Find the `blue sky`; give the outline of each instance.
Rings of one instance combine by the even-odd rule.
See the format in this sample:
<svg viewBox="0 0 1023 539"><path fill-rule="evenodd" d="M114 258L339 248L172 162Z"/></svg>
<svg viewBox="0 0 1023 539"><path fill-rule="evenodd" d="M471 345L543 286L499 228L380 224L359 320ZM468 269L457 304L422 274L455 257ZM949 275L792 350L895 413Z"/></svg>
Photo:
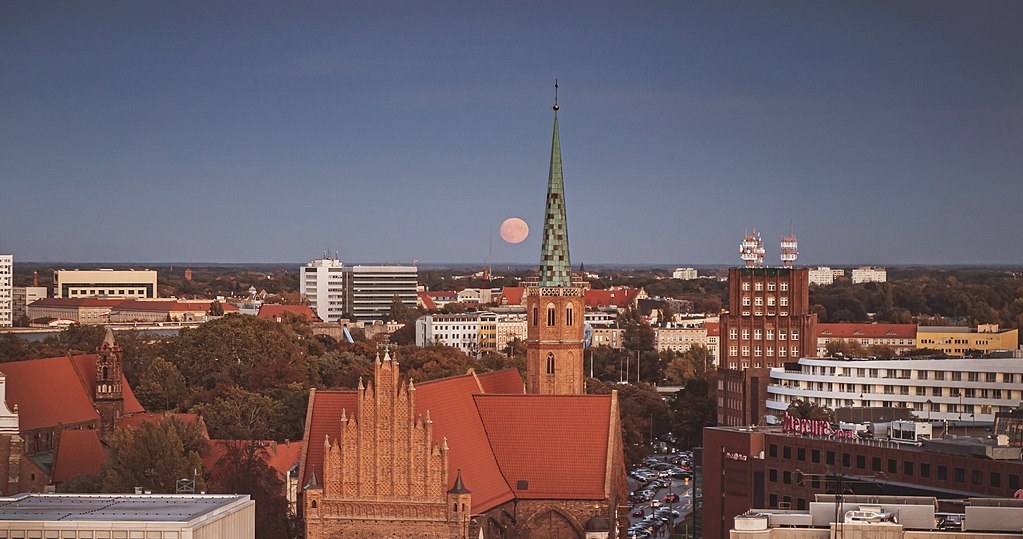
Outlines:
<svg viewBox="0 0 1023 539"><path fill-rule="evenodd" d="M347 261L484 262L492 235L495 262L537 262L552 123L553 80L560 79L560 119L572 263L738 264L738 243L747 226L763 231L771 264L778 261L777 239L794 224L803 263L1023 264L1023 244L1018 237L1023 180L1023 3L1015 2L272 2L13 2L0 3L0 250L24 261L255 262L308 260L329 247ZM525 219L533 231L522 244L506 245L496 233L503 218Z"/></svg>

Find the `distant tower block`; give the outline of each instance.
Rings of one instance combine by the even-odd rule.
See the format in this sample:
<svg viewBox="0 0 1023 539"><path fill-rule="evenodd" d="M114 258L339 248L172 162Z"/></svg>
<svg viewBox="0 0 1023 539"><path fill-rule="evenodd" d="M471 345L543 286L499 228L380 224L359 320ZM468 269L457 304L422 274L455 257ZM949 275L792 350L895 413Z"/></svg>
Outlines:
<svg viewBox="0 0 1023 539"><path fill-rule="evenodd" d="M192 280L192 269L188 266L184 271L184 278L187 282Z"/></svg>
<svg viewBox="0 0 1023 539"><path fill-rule="evenodd" d="M791 227L790 228L790 234L782 238L780 243L781 251L781 262L784 267L792 267L798 257L798 242Z"/></svg>
<svg viewBox="0 0 1023 539"><path fill-rule="evenodd" d="M752 233L747 233L740 245L740 257L743 261L745 267L749 268L756 267L763 267L764 263L765 251L763 242L760 234L754 228Z"/></svg>

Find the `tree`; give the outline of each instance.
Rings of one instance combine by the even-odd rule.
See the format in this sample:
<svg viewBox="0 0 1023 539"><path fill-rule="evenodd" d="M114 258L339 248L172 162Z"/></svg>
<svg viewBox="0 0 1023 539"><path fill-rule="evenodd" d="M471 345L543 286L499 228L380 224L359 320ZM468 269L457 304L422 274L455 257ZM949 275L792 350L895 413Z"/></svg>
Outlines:
<svg viewBox="0 0 1023 539"><path fill-rule="evenodd" d="M156 423L144 423L136 429L117 429L109 441L110 459L103 469L102 488L104 492L132 492L136 486L157 493L175 493L177 479L196 477L196 490L205 490L201 456L207 449L206 441L196 425L188 424L171 417Z"/></svg>
<svg viewBox="0 0 1023 539"><path fill-rule="evenodd" d="M409 323L414 321L419 312L414 308L407 305L403 302L398 294L395 294L392 299L388 320L401 323Z"/></svg>
<svg viewBox="0 0 1023 539"><path fill-rule="evenodd" d="M219 317L224 316L224 310L220 302L215 300L211 304L208 312L209 316L214 317Z"/></svg>
<svg viewBox="0 0 1023 539"><path fill-rule="evenodd" d="M800 399L791 402L787 410L788 415L801 419L822 420L832 423L835 423L835 415L833 410L827 407L811 402Z"/></svg>
<svg viewBox="0 0 1023 539"><path fill-rule="evenodd" d="M284 482L273 468L268 464L269 456L265 446L257 440L235 440L227 443L226 451L217 461L210 478L210 492L228 494L248 494L255 502L258 509L256 513L256 539L274 539L294 536L294 530L288 517L288 503L284 495Z"/></svg>
<svg viewBox="0 0 1023 539"><path fill-rule="evenodd" d="M636 384L616 384L604 383L589 377L586 384L586 393L591 394L607 394L614 390L618 390L619 406L621 416L623 443L626 461L630 465L638 463L653 451L651 435L656 439L668 432L672 421L671 413L667 405L652 385L644 383Z"/></svg>
<svg viewBox="0 0 1023 539"><path fill-rule="evenodd" d="M146 409L150 411L173 410L186 395L186 386L185 379L174 364L161 357L155 357L149 364L136 385L134 390L137 397Z"/></svg>
<svg viewBox="0 0 1023 539"><path fill-rule="evenodd" d="M282 405L270 397L235 386L228 389L218 398L211 403L196 406L191 411L202 414L212 439L239 439L284 440L280 433L284 409Z"/></svg>
<svg viewBox="0 0 1023 539"><path fill-rule="evenodd" d="M702 436L704 427L715 425L717 412L713 380L709 381L702 378L684 380L684 388L676 397L672 405L674 419L672 431L682 448L688 448L702 446Z"/></svg>

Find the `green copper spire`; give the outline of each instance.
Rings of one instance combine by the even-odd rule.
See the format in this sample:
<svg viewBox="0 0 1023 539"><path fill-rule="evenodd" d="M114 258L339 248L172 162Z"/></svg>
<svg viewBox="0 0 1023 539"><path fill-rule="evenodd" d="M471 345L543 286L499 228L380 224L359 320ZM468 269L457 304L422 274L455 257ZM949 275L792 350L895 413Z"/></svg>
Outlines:
<svg viewBox="0 0 1023 539"><path fill-rule="evenodd" d="M543 233L539 285L545 287L568 287L572 285L564 194L563 176L557 113L559 107L556 99L554 107L555 115L547 194L547 199Z"/></svg>

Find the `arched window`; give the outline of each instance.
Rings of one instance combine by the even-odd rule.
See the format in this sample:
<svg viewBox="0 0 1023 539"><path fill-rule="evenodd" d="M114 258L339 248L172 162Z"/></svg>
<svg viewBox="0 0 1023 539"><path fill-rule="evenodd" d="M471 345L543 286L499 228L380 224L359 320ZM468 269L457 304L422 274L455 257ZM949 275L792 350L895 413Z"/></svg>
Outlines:
<svg viewBox="0 0 1023 539"><path fill-rule="evenodd" d="M533 322L533 326L535 327L539 325L539 319L538 308L534 306L532 313Z"/></svg>
<svg viewBox="0 0 1023 539"><path fill-rule="evenodd" d="M548 375L553 375L555 372L555 358L553 353L549 352L546 359L546 371Z"/></svg>
<svg viewBox="0 0 1023 539"><path fill-rule="evenodd" d="M108 367L104 366L102 369L102 379L106 380L107 379L109 378Z"/></svg>
<svg viewBox="0 0 1023 539"><path fill-rule="evenodd" d="M556 306L552 303L547 306L547 326L554 326L556 323Z"/></svg>
<svg viewBox="0 0 1023 539"><path fill-rule="evenodd" d="M317 501L315 500L314 499L311 503L311 508L316 509L317 507Z"/></svg>
<svg viewBox="0 0 1023 539"><path fill-rule="evenodd" d="M574 323L574 312L572 303L568 303L566 309L566 325L571 327Z"/></svg>

